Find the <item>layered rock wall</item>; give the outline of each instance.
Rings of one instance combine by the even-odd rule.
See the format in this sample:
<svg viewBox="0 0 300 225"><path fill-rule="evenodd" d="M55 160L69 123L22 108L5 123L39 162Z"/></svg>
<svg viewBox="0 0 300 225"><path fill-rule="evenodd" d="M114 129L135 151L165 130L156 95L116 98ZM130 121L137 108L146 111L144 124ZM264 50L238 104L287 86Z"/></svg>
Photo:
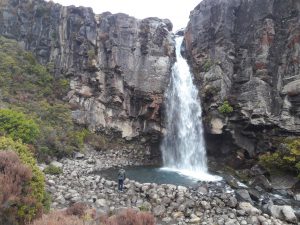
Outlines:
<svg viewBox="0 0 300 225"><path fill-rule="evenodd" d="M189 22L185 32L185 52L194 74L201 93L201 97L204 108L204 117L210 151L227 153L232 150L246 150L246 154L252 157L263 151L272 150L274 140L280 136L299 135L300 131L300 27L300 2L296 0L285 1L278 0L203 0L191 13ZM220 108L226 100L234 108L232 113L221 113ZM214 141L209 141L211 137Z"/></svg>
<svg viewBox="0 0 300 225"><path fill-rule="evenodd" d="M41 63L45 64L57 76L64 76L70 79L70 90L66 99L71 103L73 110L73 118L77 123L87 126L94 131L100 131L113 134L118 134L129 140L138 136L145 136L147 141L157 142L162 132L161 119L161 108L164 91L168 83L171 69L175 57L174 48L174 42L170 32L172 25L169 21L156 18L150 18L139 20L124 14L118 14L104 13L98 16L89 8L71 6L67 7L40 0L3 0L0 4L0 35L17 40L24 48L33 52Z"/></svg>

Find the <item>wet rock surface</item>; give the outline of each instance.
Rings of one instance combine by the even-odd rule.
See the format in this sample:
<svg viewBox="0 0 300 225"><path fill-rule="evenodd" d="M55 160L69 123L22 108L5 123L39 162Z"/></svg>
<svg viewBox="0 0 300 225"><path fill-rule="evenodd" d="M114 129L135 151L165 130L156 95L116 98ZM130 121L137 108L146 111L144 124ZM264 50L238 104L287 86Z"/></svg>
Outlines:
<svg viewBox="0 0 300 225"><path fill-rule="evenodd" d="M133 180L126 179L124 192L118 192L116 181L109 180L101 176L101 170L113 166L138 165L143 156L135 162L131 162L130 158L124 158L125 154L113 152L108 152L104 155L97 152L90 151L82 157L73 159L63 159L59 162L63 165L63 174L59 175L46 175L47 179L47 189L52 194L53 200L52 208L65 208L70 204L76 202L84 202L91 206L96 208L99 213L114 213L123 208L129 207L152 212L155 216L159 224L216 224L220 225L231 224L263 224L267 225L296 223L297 219L292 208L288 206L269 205L270 213L272 217L264 213L249 202L243 200L239 200L232 189L224 182L213 183L211 182L200 182L197 187L190 187L178 186L170 184L140 183Z"/></svg>

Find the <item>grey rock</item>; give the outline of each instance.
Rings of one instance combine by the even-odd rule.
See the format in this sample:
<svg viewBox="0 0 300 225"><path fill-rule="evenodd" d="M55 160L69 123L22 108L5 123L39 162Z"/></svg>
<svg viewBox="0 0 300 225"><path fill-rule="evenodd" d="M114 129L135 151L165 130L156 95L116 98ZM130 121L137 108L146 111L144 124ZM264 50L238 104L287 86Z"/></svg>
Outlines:
<svg viewBox="0 0 300 225"><path fill-rule="evenodd" d="M201 223L201 218L197 217L198 216L193 215L189 221L190 224L199 224L200 221Z"/></svg>
<svg viewBox="0 0 300 225"><path fill-rule="evenodd" d="M177 188L179 192L186 192L187 190L187 188L183 186L178 186Z"/></svg>
<svg viewBox="0 0 300 225"><path fill-rule="evenodd" d="M81 153L77 152L76 151L74 158L77 159L84 159L85 157L85 155Z"/></svg>
<svg viewBox="0 0 300 225"><path fill-rule="evenodd" d="M260 225L260 222L258 218L256 217L258 216L251 216L248 221L249 224L258 225Z"/></svg>
<svg viewBox="0 0 300 225"><path fill-rule="evenodd" d="M39 164L38 166L41 171L45 171L44 170L47 166L48 165L41 163L43 164Z"/></svg>
<svg viewBox="0 0 300 225"><path fill-rule="evenodd" d="M173 218L176 219L183 218L184 216L183 212L173 212L172 215Z"/></svg>
<svg viewBox="0 0 300 225"><path fill-rule="evenodd" d="M49 186L54 186L55 185L55 181L53 180L47 180L47 182L46 180L47 184L51 185Z"/></svg>
<svg viewBox="0 0 300 225"><path fill-rule="evenodd" d="M261 197L262 196L260 192L255 189L248 189L248 192L252 200L253 199L255 201L259 201L259 200Z"/></svg>
<svg viewBox="0 0 300 225"><path fill-rule="evenodd" d="M55 161L53 161L49 164L56 167L61 168L63 167L63 164L59 162Z"/></svg>
<svg viewBox="0 0 300 225"><path fill-rule="evenodd" d="M162 219L162 221L168 224L172 221L172 218L168 217L166 217Z"/></svg>
<svg viewBox="0 0 300 225"><path fill-rule="evenodd" d="M234 219L230 219L224 223L226 224L224 225L235 225L237 221Z"/></svg>
<svg viewBox="0 0 300 225"><path fill-rule="evenodd" d="M200 203L203 208L207 210L212 208L211 207L211 206L209 202L205 201L201 201Z"/></svg>
<svg viewBox="0 0 300 225"><path fill-rule="evenodd" d="M247 225L247 221L245 220L243 220L239 223L242 225Z"/></svg>
<svg viewBox="0 0 300 225"><path fill-rule="evenodd" d="M294 211L291 206L283 205L285 206L271 205L269 209L272 216L276 218L283 219L289 222L293 223L297 223L297 218Z"/></svg>
<svg viewBox="0 0 300 225"><path fill-rule="evenodd" d="M179 204L178 211L181 212L185 212L186 210L186 205L185 204L181 204L180 206Z"/></svg>
<svg viewBox="0 0 300 225"><path fill-rule="evenodd" d="M157 206L156 205L153 209L153 212L154 216L159 216L159 217L163 216L163 215L165 212L165 207L160 205Z"/></svg>
<svg viewBox="0 0 300 225"><path fill-rule="evenodd" d="M108 205L107 201L104 199L97 199L96 201L96 205L99 207L107 207Z"/></svg>
<svg viewBox="0 0 300 225"><path fill-rule="evenodd" d="M201 186L196 190L200 193L206 195L208 192L208 188L204 186Z"/></svg>
<svg viewBox="0 0 300 225"><path fill-rule="evenodd" d="M255 177L249 181L249 184L253 186L259 186L268 191L271 191L273 187L272 186L268 179L263 175L260 175Z"/></svg>
<svg viewBox="0 0 300 225"><path fill-rule="evenodd" d="M267 170L266 170L259 165L258 164L254 165L253 167L251 167L250 171L252 176L266 175L267 174Z"/></svg>
<svg viewBox="0 0 300 225"><path fill-rule="evenodd" d="M240 202L238 205L238 209L241 210L245 211L248 215L257 215L261 214L261 211L256 208L253 206L248 202Z"/></svg>
<svg viewBox="0 0 300 225"><path fill-rule="evenodd" d="M300 201L300 194L299 193L294 195L294 199L297 201Z"/></svg>
<svg viewBox="0 0 300 225"><path fill-rule="evenodd" d="M73 196L70 200L70 202L74 203L79 202L81 201L81 197L79 196Z"/></svg>
<svg viewBox="0 0 300 225"><path fill-rule="evenodd" d="M236 207L238 202L236 198L234 197L230 197L227 203L229 207L234 208Z"/></svg>
<svg viewBox="0 0 300 225"><path fill-rule="evenodd" d="M72 171L70 175L73 177L77 177L78 175L76 170L75 170L73 171Z"/></svg>
<svg viewBox="0 0 300 225"><path fill-rule="evenodd" d="M245 201L249 202L253 204L253 203L248 191L245 189L239 189L241 190L237 190L235 191L237 199L240 201Z"/></svg>

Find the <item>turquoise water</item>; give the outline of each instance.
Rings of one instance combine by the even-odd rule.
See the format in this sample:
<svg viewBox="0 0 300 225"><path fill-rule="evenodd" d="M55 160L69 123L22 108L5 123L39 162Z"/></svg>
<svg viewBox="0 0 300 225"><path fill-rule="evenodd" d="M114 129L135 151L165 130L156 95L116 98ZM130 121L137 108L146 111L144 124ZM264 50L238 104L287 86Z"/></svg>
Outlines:
<svg viewBox="0 0 300 225"><path fill-rule="evenodd" d="M166 169L150 166L137 166L135 167L125 167L126 173L127 178L137 181L141 183L148 183L167 184L171 184L178 185L194 187L199 185L199 180L189 177L179 173L180 172L173 171ZM119 168L109 168L111 169L104 170L100 172L100 176L101 175L108 179L113 180L117 180L117 175Z"/></svg>

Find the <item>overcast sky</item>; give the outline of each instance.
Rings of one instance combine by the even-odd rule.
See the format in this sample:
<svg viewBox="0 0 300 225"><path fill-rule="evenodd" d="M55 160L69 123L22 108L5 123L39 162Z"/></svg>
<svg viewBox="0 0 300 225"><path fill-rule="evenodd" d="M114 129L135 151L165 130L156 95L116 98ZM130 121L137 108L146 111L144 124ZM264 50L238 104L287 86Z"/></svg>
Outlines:
<svg viewBox="0 0 300 225"><path fill-rule="evenodd" d="M83 6L92 7L95 13L99 14L106 11L109 11L113 13L117 13L122 12L128 14L137 18L142 19L148 17L152 17L167 18L171 20L174 26L173 31L175 31L186 26L188 21L190 11L192 11L198 4L202 0L137 0L55 0L53 1L64 5L68 5Z"/></svg>

